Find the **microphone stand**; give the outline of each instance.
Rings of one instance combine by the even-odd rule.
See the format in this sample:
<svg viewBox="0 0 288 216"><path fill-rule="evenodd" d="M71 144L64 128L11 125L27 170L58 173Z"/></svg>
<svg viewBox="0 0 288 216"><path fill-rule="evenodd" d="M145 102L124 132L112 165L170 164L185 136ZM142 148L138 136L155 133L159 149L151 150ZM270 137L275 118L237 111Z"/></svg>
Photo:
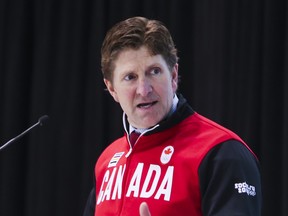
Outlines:
<svg viewBox="0 0 288 216"><path fill-rule="evenodd" d="M13 138L4 144L0 147L0 151L10 144L11 143L25 135L25 134L31 130L35 127L39 125L42 126L45 121L48 120L49 117L47 115L43 115L45 116L40 117L38 121L38 122L33 125L17 136Z"/></svg>

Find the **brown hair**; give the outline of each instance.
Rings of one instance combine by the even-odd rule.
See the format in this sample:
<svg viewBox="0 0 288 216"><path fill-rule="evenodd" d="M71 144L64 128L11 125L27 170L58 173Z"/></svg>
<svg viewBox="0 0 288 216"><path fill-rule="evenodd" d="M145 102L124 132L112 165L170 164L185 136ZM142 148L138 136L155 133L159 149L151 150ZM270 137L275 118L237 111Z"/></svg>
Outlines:
<svg viewBox="0 0 288 216"><path fill-rule="evenodd" d="M154 20L150 20L146 18L142 17L133 17L118 23L111 28L107 33L102 45L101 54L102 55L101 62L102 72L105 79L112 81L113 75L114 66L114 62L121 51L128 48L138 49L142 46L146 46L152 55L161 54L164 59L171 70L178 61L177 50L175 47L174 43L169 31L160 21Z"/></svg>

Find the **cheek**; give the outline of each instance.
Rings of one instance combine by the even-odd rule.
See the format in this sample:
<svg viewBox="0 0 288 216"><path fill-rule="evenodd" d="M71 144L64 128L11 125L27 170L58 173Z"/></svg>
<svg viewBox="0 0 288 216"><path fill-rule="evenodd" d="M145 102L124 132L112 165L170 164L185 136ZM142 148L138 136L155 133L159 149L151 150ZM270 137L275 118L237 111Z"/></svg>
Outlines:
<svg viewBox="0 0 288 216"><path fill-rule="evenodd" d="M173 96L176 91L178 86L176 81L174 79L170 80L172 79L168 80L167 81L164 85L161 86L163 86L162 91L166 92L166 95L167 93L169 98L170 94L173 94Z"/></svg>
<svg viewBox="0 0 288 216"><path fill-rule="evenodd" d="M122 103L126 103L123 105L125 105L130 101L133 99L133 89L131 88L122 88L118 90L117 93L114 98L117 98L117 101Z"/></svg>

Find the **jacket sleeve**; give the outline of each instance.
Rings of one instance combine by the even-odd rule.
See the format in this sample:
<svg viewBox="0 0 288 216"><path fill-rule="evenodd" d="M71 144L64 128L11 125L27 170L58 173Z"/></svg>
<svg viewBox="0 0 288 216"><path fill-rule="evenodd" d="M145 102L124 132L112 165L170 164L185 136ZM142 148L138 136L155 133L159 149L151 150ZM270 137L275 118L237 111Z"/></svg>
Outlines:
<svg viewBox="0 0 288 216"><path fill-rule="evenodd" d="M202 200L201 201L203 216L221 216L225 215L234 216L261 216L261 203L262 199L261 188L261 181L259 165L257 159L251 151L244 145L238 141L234 140L229 140L212 148L202 161L198 171L199 175L200 187Z"/></svg>
<svg viewBox="0 0 288 216"><path fill-rule="evenodd" d="M94 216L95 210L96 197L95 194L95 187L93 187L88 197L85 207L84 211L83 216Z"/></svg>
<svg viewBox="0 0 288 216"><path fill-rule="evenodd" d="M83 216L94 216L95 212L96 200L96 193L95 189L96 183L95 177L93 174L93 181L94 185L92 189L89 194L85 207L83 214Z"/></svg>

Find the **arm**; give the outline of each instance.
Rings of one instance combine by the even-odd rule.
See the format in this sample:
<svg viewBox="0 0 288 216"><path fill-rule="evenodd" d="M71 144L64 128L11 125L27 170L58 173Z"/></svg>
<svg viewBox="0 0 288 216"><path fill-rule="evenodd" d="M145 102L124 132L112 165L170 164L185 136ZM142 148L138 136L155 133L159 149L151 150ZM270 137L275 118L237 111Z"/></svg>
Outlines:
<svg viewBox="0 0 288 216"><path fill-rule="evenodd" d="M95 192L95 187L93 187L88 197L88 200L87 200L83 215L84 216L94 216L95 208L96 199Z"/></svg>
<svg viewBox="0 0 288 216"><path fill-rule="evenodd" d="M249 215L254 216L261 216L261 180L258 161L252 153L241 143L235 140L229 140L213 148L204 158L199 168L199 175L200 187L202 198L202 210L204 216L228 215L233 216Z"/></svg>
<svg viewBox="0 0 288 216"><path fill-rule="evenodd" d="M87 200L86 203L83 214L83 216L94 216L95 212L96 200L96 181L94 173L93 174L93 187L90 192Z"/></svg>

